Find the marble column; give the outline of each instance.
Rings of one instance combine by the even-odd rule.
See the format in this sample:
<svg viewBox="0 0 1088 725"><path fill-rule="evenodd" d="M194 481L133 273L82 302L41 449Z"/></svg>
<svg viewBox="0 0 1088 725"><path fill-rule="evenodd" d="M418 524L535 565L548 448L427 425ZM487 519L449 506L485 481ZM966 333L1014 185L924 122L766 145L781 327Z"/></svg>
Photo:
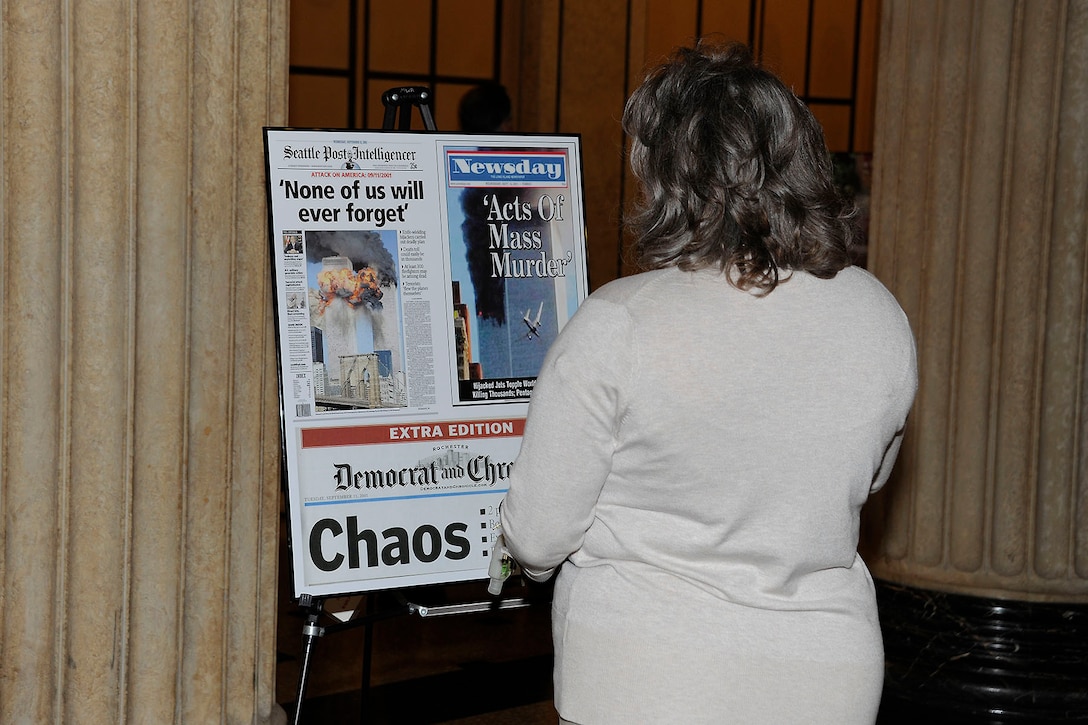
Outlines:
<svg viewBox="0 0 1088 725"><path fill-rule="evenodd" d="M1088 712L1088 331L1088 0L883 0L869 266L896 294L910 317L919 344L920 388L895 478L867 510L862 549L880 586L888 660L886 697L963 717L1027 717L1034 723Z"/></svg>
<svg viewBox="0 0 1088 725"><path fill-rule="evenodd" d="M0 44L3 107L0 117L0 517L3 527L0 573L0 723L265 723L287 719L274 702L279 436L261 126L286 122L286 0L4 0Z"/></svg>

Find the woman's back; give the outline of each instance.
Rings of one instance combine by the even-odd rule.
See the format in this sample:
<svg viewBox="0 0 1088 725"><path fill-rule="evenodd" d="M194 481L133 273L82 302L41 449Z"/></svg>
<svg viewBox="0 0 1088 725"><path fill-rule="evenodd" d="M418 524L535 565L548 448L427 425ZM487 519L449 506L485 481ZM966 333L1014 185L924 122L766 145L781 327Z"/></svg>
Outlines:
<svg viewBox="0 0 1088 725"><path fill-rule="evenodd" d="M768 296L758 297L730 286L719 273L661 270L615 281L591 296L555 343L541 377L503 516L519 535L516 556L529 567L551 565L556 550L573 551L555 586L556 704L574 722L863 723L875 716L882 679L882 650L870 577L856 553L858 514L872 487L882 485L914 392L914 346L907 320L890 294L864 270L849 268L829 281L798 273ZM586 440L586 428L557 433L571 420L596 419L606 432L600 440ZM845 678L854 684L846 691L832 686Z"/></svg>
<svg viewBox="0 0 1088 725"><path fill-rule="evenodd" d="M617 306L617 317L629 316L631 349L614 351L628 362L630 376L610 474L601 492L596 525L610 534L602 543L602 555L620 554L608 550L629 515L639 523L630 532L642 541L619 542L626 558L637 550L639 560L673 570L682 556L693 555L691 570L680 572L730 600L757 606L806 607L796 592L780 590L802 584L799 577L851 565L856 550L858 513L874 484L885 449L904 420L913 396L913 343L907 320L890 294L869 274L853 267L826 281L800 273L763 298L730 287L718 273L663 271L622 280L594 298ZM577 561L595 555L593 526ZM742 589L730 590L728 583L740 575L752 579Z"/></svg>

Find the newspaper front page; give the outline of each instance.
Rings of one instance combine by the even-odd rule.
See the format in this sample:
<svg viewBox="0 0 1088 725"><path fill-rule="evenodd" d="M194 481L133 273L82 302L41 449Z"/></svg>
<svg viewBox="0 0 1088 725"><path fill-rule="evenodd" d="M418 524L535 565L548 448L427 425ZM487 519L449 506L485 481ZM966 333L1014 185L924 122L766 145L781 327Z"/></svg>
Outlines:
<svg viewBox="0 0 1088 725"><path fill-rule="evenodd" d="M268 129L265 137L287 493L295 595L323 596L485 578L498 522L497 512L519 445L529 398L547 348L587 294L583 197L578 136L494 135Z"/></svg>

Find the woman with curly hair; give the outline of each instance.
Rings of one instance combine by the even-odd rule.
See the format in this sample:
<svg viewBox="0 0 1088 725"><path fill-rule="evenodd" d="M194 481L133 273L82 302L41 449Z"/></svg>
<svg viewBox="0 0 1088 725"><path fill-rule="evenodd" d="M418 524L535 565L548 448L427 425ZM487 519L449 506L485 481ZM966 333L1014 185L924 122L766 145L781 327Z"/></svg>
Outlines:
<svg viewBox="0 0 1088 725"><path fill-rule="evenodd" d="M648 76L628 101L622 123L631 140L631 165L643 188L643 200L629 220L642 273L616 280L591 294L550 349L534 390L521 450L500 515L507 545L529 576L544 580L558 569L553 606L556 706L563 722L591 725L606 723L872 724L876 717L883 681L883 652L872 580L857 552L860 511L868 496L888 480L917 384L914 340L906 317L894 298L870 273L851 265L854 208L836 192L823 132L804 104L740 44L681 49Z"/></svg>

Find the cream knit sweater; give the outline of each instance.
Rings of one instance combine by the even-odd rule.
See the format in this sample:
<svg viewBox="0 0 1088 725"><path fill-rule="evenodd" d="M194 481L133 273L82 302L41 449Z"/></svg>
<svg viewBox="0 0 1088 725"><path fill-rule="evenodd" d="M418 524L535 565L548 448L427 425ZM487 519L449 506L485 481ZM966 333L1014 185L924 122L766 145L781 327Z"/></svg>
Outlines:
<svg viewBox="0 0 1088 725"><path fill-rule="evenodd" d="M542 577L561 565L553 605L556 705L563 718L581 724L704 723L839 725L874 722L882 685L883 653L871 577L856 551L860 507L887 480L917 385L914 342L906 317L890 293L867 271L850 267L828 281L798 272L763 299L735 289L717 272L657 271L616 280L590 296L554 343L537 381L521 449L501 513L505 539L522 566Z"/></svg>

